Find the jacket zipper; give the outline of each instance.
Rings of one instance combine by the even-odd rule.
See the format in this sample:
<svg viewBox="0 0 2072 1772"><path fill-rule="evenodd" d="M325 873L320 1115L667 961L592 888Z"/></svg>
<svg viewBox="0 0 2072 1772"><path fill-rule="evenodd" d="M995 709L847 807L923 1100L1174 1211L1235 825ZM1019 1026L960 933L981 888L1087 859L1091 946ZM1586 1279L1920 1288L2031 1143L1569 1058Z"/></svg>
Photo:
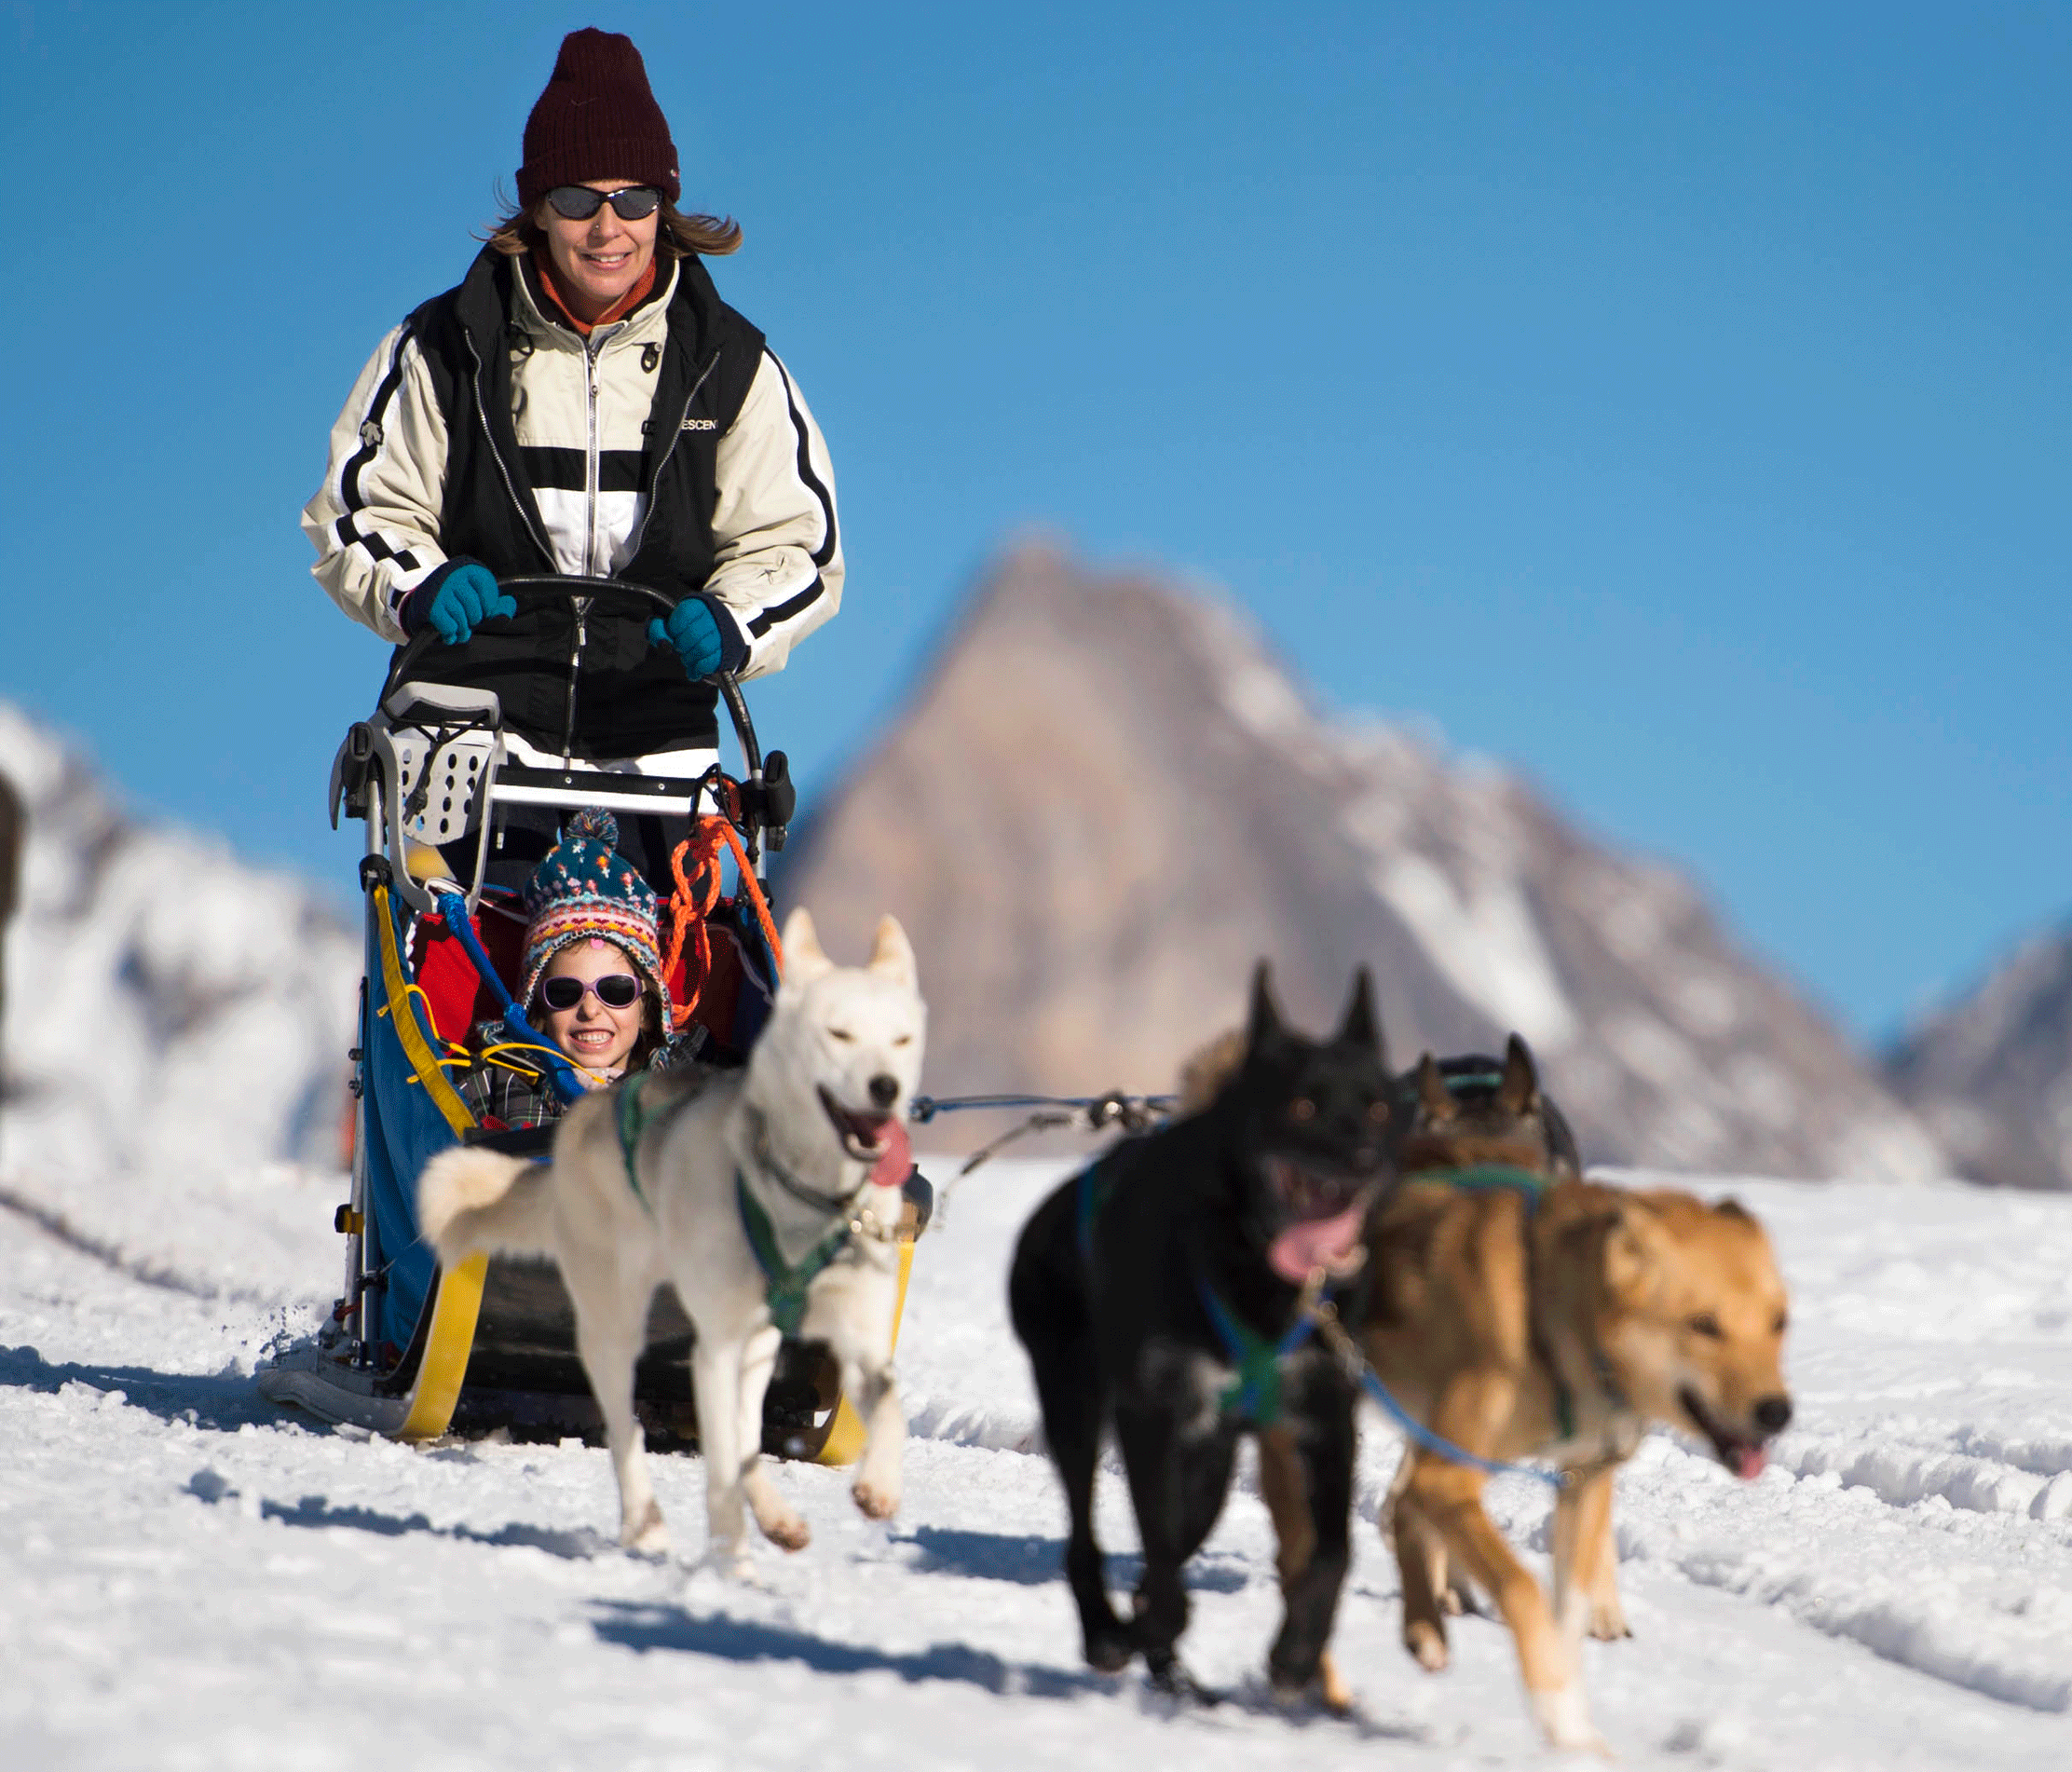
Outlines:
<svg viewBox="0 0 2072 1772"><path fill-rule="evenodd" d="M494 428L489 420L484 388L485 366L472 336L463 325L462 332L474 368L474 383L478 410L483 421L484 433L513 506L519 512L529 533L539 547L550 570L557 564L552 545L536 525L532 513L519 495L514 479L498 443Z"/></svg>
<svg viewBox="0 0 2072 1772"><path fill-rule="evenodd" d="M583 566L586 576L604 576L596 555L597 507L601 471L597 421L596 364L603 341L584 340L582 347L585 362L586 424L586 496ZM587 612L593 599L583 596L574 601L576 623L570 661L570 673L563 747L564 770L572 768L574 729L579 693L580 663L587 638Z"/></svg>
<svg viewBox="0 0 2072 1772"><path fill-rule="evenodd" d="M558 560L551 544L536 525L533 515L519 494L513 477L498 445L494 426L489 419L485 385L485 364L470 331L461 328L473 366L476 399L484 436L511 501L541 552L550 570L558 568ZM564 769L571 765L573 731L576 717L577 676L585 640L586 600L577 607L575 638L571 653L564 733Z"/></svg>
<svg viewBox="0 0 2072 1772"><path fill-rule="evenodd" d="M584 340L586 410L586 493L584 572L590 576L605 576L596 555L597 507L600 487L601 465L598 431L598 392L596 374L601 340Z"/></svg>
<svg viewBox="0 0 2072 1772"><path fill-rule="evenodd" d="M586 620L590 598L580 598L575 602L575 633L570 660L570 674L563 746L563 769L572 769L573 750L573 731L576 715L579 665L586 640Z"/></svg>

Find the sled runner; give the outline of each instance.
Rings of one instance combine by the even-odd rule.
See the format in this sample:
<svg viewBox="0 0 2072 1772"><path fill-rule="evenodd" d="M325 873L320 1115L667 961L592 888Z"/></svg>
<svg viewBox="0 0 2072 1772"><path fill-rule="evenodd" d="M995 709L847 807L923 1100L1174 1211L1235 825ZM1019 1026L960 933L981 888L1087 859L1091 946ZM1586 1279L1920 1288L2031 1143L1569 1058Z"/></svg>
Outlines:
<svg viewBox="0 0 2072 1772"><path fill-rule="evenodd" d="M738 780L715 768L697 780L525 765L509 755L494 691L424 680L419 671L437 662L436 635L427 633L399 652L375 715L350 728L333 765L330 813L362 820L366 948L353 1077L352 1198L334 1216L346 1244L345 1289L320 1336L260 1370L257 1385L269 1399L406 1441L503 1427L528 1438L595 1433L602 1424L575 1348L573 1309L552 1263L475 1256L443 1273L416 1225L416 1179L431 1156L457 1141L489 1142L518 1155L546 1155L552 1126L504 1132L482 1127L454 1086L470 1030L510 1008L525 921L514 891L496 885L491 861L511 808L602 809L685 838L671 853L670 878L648 881L670 906L667 956L671 998L690 1007L683 1040L702 1064L739 1065L756 1038L776 988L778 958L762 871L764 850L781 847L796 799L781 751L764 760L738 683L719 679L743 763ZM854 1459L865 1437L823 1347L786 1341L768 1393L765 1450L838 1465ZM697 1433L688 1359L694 1331L666 1286L652 1302L635 1400L650 1436L689 1441ZM547 577L502 581L518 597L620 600L669 607L661 593L625 580ZM911 1169L899 1258L899 1303L933 1196L927 1181ZM736 894L720 895L722 862L733 856ZM903 1136L887 1160L910 1170Z"/></svg>

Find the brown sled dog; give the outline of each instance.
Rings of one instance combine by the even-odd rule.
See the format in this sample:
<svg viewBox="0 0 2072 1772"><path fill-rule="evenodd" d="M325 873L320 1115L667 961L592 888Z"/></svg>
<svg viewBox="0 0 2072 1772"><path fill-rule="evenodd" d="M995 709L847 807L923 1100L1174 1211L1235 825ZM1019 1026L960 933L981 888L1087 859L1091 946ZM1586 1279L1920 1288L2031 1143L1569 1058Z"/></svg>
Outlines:
<svg viewBox="0 0 2072 1772"><path fill-rule="evenodd" d="M1452 1089L1429 1054L1420 1065L1399 1164L1406 1183L1369 1224L1369 1314L1356 1331L1361 1354L1401 1407L1456 1448L1482 1460L1547 1459L1565 1475L1554 1518L1552 1604L1482 1509L1483 1470L1421 1448L1408 1448L1388 1510L1403 1588L1405 1646L1429 1670L1446 1665L1445 1599L1450 1561L1487 1590L1515 1637L1533 1714L1551 1746L1602 1748L1580 1682L1578 1646L1585 1629L1622 1636L1610 1514L1613 1474L1655 1423L1706 1439L1724 1465L1748 1478L1761 1471L1765 1444L1792 1417L1779 1365L1787 1315L1784 1290L1761 1226L1732 1200L1711 1207L1684 1192L1619 1190L1576 1179L1546 1137L1558 1117L1540 1097L1524 1043L1513 1038L1499 1086L1484 1099ZM1261 1488L1280 1535L1282 1574L1302 1567L1309 1528L1300 1487L1272 1445L1261 1443Z"/></svg>

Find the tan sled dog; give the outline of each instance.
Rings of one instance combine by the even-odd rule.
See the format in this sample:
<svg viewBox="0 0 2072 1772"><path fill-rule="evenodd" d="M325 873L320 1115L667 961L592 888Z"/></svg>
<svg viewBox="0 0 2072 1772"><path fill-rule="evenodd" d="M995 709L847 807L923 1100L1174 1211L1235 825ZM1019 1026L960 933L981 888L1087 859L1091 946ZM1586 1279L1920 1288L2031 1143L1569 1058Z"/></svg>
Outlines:
<svg viewBox="0 0 2072 1772"><path fill-rule="evenodd" d="M634 1411L634 1376L654 1289L671 1281L698 1334L691 1359L702 1449L707 1466L708 1558L737 1574L748 1569L743 1504L767 1537L788 1550L806 1545L810 1529L779 1493L759 1459L764 1394L784 1331L829 1344L868 1436L852 1493L866 1516L887 1518L898 1506L904 1421L891 1365L901 1190L871 1181L889 1128L918 1085L926 1028L911 947L896 920L883 919L866 967L838 968L821 949L810 917L795 909L783 931L786 970L769 1020L743 1070L638 1077L577 1103L559 1125L551 1165L532 1164L476 1147L446 1152L428 1165L418 1186L423 1232L449 1266L475 1249L553 1255L575 1307L579 1350L605 1421L621 1501L621 1542L642 1550L666 1549L668 1534L646 1469L643 1434Z"/></svg>
<svg viewBox="0 0 2072 1772"><path fill-rule="evenodd" d="M1779 1363L1787 1315L1784 1289L1761 1226L1732 1200L1711 1206L1680 1191L1635 1192L1514 1171L1516 1185L1415 1180L1415 1161L1404 1161L1409 1179L1369 1227L1370 1301L1357 1345L1400 1406L1455 1448L1483 1461L1547 1460L1565 1475L1553 1522L1553 1603L1493 1527L1481 1505L1484 1471L1424 1448L1411 1448L1392 1494L1394 1536L1403 1591L1405 1646L1430 1670L1446 1665L1445 1573L1450 1558L1490 1593L1516 1641L1533 1714L1551 1746L1602 1749L1579 1679L1579 1642L1587 1627L1623 1635L1610 1516L1613 1473L1656 1423L1700 1437L1737 1475L1758 1474L1767 1442L1792 1417ZM1298 1567L1309 1523L1298 1486L1262 1456L1261 1487L1283 1539L1282 1565ZM1502 1153L1477 1151L1464 1160L1487 1163ZM1420 1069L1420 1094L1429 1091L1429 1061Z"/></svg>

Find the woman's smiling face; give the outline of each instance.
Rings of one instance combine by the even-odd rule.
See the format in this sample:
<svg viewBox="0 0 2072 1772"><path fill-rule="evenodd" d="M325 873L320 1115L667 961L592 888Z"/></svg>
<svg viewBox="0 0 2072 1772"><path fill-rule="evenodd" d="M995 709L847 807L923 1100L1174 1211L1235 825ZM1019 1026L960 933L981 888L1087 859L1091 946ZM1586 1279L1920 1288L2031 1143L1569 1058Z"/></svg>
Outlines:
<svg viewBox="0 0 2072 1772"><path fill-rule="evenodd" d="M621 219L609 202L601 204L594 215L579 222L563 216L546 200L538 203L536 219L546 239L557 287L576 316L590 323L627 293L652 263L660 218L660 209L635 221ZM590 189L610 193L638 184L636 180L608 178L583 182Z"/></svg>
<svg viewBox="0 0 2072 1772"><path fill-rule="evenodd" d="M639 1038L648 1000L648 987L626 954L616 945L594 935L560 949L547 965L541 981L564 976L589 985L612 975L630 975L641 981L641 994L625 1008L613 1008L593 989L586 989L572 1008L556 1011L540 1002L546 1035L565 1055L593 1073L622 1070Z"/></svg>

